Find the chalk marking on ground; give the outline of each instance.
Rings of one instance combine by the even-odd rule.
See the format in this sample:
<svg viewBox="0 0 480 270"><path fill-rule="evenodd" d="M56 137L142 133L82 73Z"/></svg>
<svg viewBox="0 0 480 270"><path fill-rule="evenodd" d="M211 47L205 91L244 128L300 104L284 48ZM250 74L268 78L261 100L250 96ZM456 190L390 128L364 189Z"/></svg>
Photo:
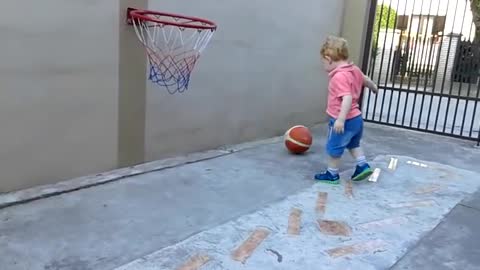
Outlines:
<svg viewBox="0 0 480 270"><path fill-rule="evenodd" d="M210 261L210 257L207 255L202 255L198 254L188 259L184 264L177 268L175 269L178 270L197 270L199 269L209 261Z"/></svg>
<svg viewBox="0 0 480 270"><path fill-rule="evenodd" d="M301 210L297 208L292 208L289 216L287 233L290 235L299 235L301 226L301 220L302 210Z"/></svg>
<svg viewBox="0 0 480 270"><path fill-rule="evenodd" d="M353 185L351 180L346 180L345 183L345 190L344 192L347 198L352 199L353 199L354 196L353 191Z"/></svg>
<svg viewBox="0 0 480 270"><path fill-rule="evenodd" d="M434 193L441 190L442 188L442 186L434 184L430 185L429 185L417 188L414 193L417 195L430 194Z"/></svg>
<svg viewBox="0 0 480 270"><path fill-rule="evenodd" d="M373 221L359 224L356 227L359 229L367 230L378 229L386 226L397 225L402 225L407 223L408 221L409 220L405 217L391 217L393 218L389 218L378 220Z"/></svg>
<svg viewBox="0 0 480 270"><path fill-rule="evenodd" d="M327 235L340 236L346 236L344 237L350 236L352 231L350 227L346 223L337 221L329 220L317 220L320 232Z"/></svg>
<svg viewBox="0 0 480 270"><path fill-rule="evenodd" d="M422 200L420 201L411 201L407 202L395 203L389 204L389 207L394 208L406 208L425 207L429 207L434 205L436 203L432 200Z"/></svg>
<svg viewBox="0 0 480 270"><path fill-rule="evenodd" d="M356 255L364 253L374 253L381 252L386 250L386 243L381 240L374 240L356 244L344 246L332 249L326 250L327 254L332 257L336 258L348 255Z"/></svg>
<svg viewBox="0 0 480 270"><path fill-rule="evenodd" d="M257 228L256 230L251 233L251 234L236 250L232 252L232 259L236 261L238 261L244 264L248 258L252 255L256 248L267 238L270 233L270 231L264 228Z"/></svg>
<svg viewBox="0 0 480 270"><path fill-rule="evenodd" d="M322 215L325 213L326 205L328 197L328 193L324 192L319 192L318 195L316 206L316 211L317 213Z"/></svg>

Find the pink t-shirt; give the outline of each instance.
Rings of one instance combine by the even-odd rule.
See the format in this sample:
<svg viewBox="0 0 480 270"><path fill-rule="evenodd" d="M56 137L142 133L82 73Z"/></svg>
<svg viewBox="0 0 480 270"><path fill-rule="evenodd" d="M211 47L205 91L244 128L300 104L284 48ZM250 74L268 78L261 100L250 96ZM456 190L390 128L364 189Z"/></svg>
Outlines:
<svg viewBox="0 0 480 270"><path fill-rule="evenodd" d="M363 73L355 64L349 64L338 67L329 73L330 78L327 108L327 114L336 119L337 119L340 113L341 109L342 97L346 95L352 95L352 103L350 111L347 115L346 119L351 119L362 114L359 108L359 100L363 87L364 78Z"/></svg>

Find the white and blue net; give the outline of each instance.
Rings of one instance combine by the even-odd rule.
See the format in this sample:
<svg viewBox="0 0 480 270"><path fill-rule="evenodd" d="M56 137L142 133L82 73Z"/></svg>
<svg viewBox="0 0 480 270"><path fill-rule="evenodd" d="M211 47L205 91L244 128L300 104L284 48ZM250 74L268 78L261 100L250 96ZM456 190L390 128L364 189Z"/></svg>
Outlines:
<svg viewBox="0 0 480 270"><path fill-rule="evenodd" d="M149 80L157 85L165 87L170 94L181 93L188 89L191 74L199 57L208 44L215 31L208 29L201 29L187 28L143 20L134 19L132 21L137 36L146 48L149 64ZM156 15L148 15L151 16L157 16L163 20L169 19L176 23L192 23L193 21L179 18Z"/></svg>

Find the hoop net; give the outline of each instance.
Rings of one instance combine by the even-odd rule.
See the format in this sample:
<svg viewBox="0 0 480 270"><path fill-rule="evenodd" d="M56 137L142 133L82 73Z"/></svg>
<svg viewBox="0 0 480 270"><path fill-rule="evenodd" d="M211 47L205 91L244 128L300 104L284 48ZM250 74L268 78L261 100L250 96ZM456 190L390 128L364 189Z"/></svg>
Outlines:
<svg viewBox="0 0 480 270"><path fill-rule="evenodd" d="M188 89L191 74L199 57L210 41L217 27L211 22L201 19L184 17L184 16L146 11L131 11L131 20L138 38L145 46L149 63L149 80L158 85L166 88L170 94L179 93L183 92Z"/></svg>

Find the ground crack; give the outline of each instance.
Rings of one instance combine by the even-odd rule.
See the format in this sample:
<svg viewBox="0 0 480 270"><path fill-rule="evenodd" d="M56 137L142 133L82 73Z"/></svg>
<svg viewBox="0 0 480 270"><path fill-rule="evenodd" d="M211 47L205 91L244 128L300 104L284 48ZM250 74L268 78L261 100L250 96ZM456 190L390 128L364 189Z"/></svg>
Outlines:
<svg viewBox="0 0 480 270"><path fill-rule="evenodd" d="M265 250L271 253L272 253L277 256L277 260L280 264L282 262L283 258L283 256L278 252L272 249L267 249Z"/></svg>

